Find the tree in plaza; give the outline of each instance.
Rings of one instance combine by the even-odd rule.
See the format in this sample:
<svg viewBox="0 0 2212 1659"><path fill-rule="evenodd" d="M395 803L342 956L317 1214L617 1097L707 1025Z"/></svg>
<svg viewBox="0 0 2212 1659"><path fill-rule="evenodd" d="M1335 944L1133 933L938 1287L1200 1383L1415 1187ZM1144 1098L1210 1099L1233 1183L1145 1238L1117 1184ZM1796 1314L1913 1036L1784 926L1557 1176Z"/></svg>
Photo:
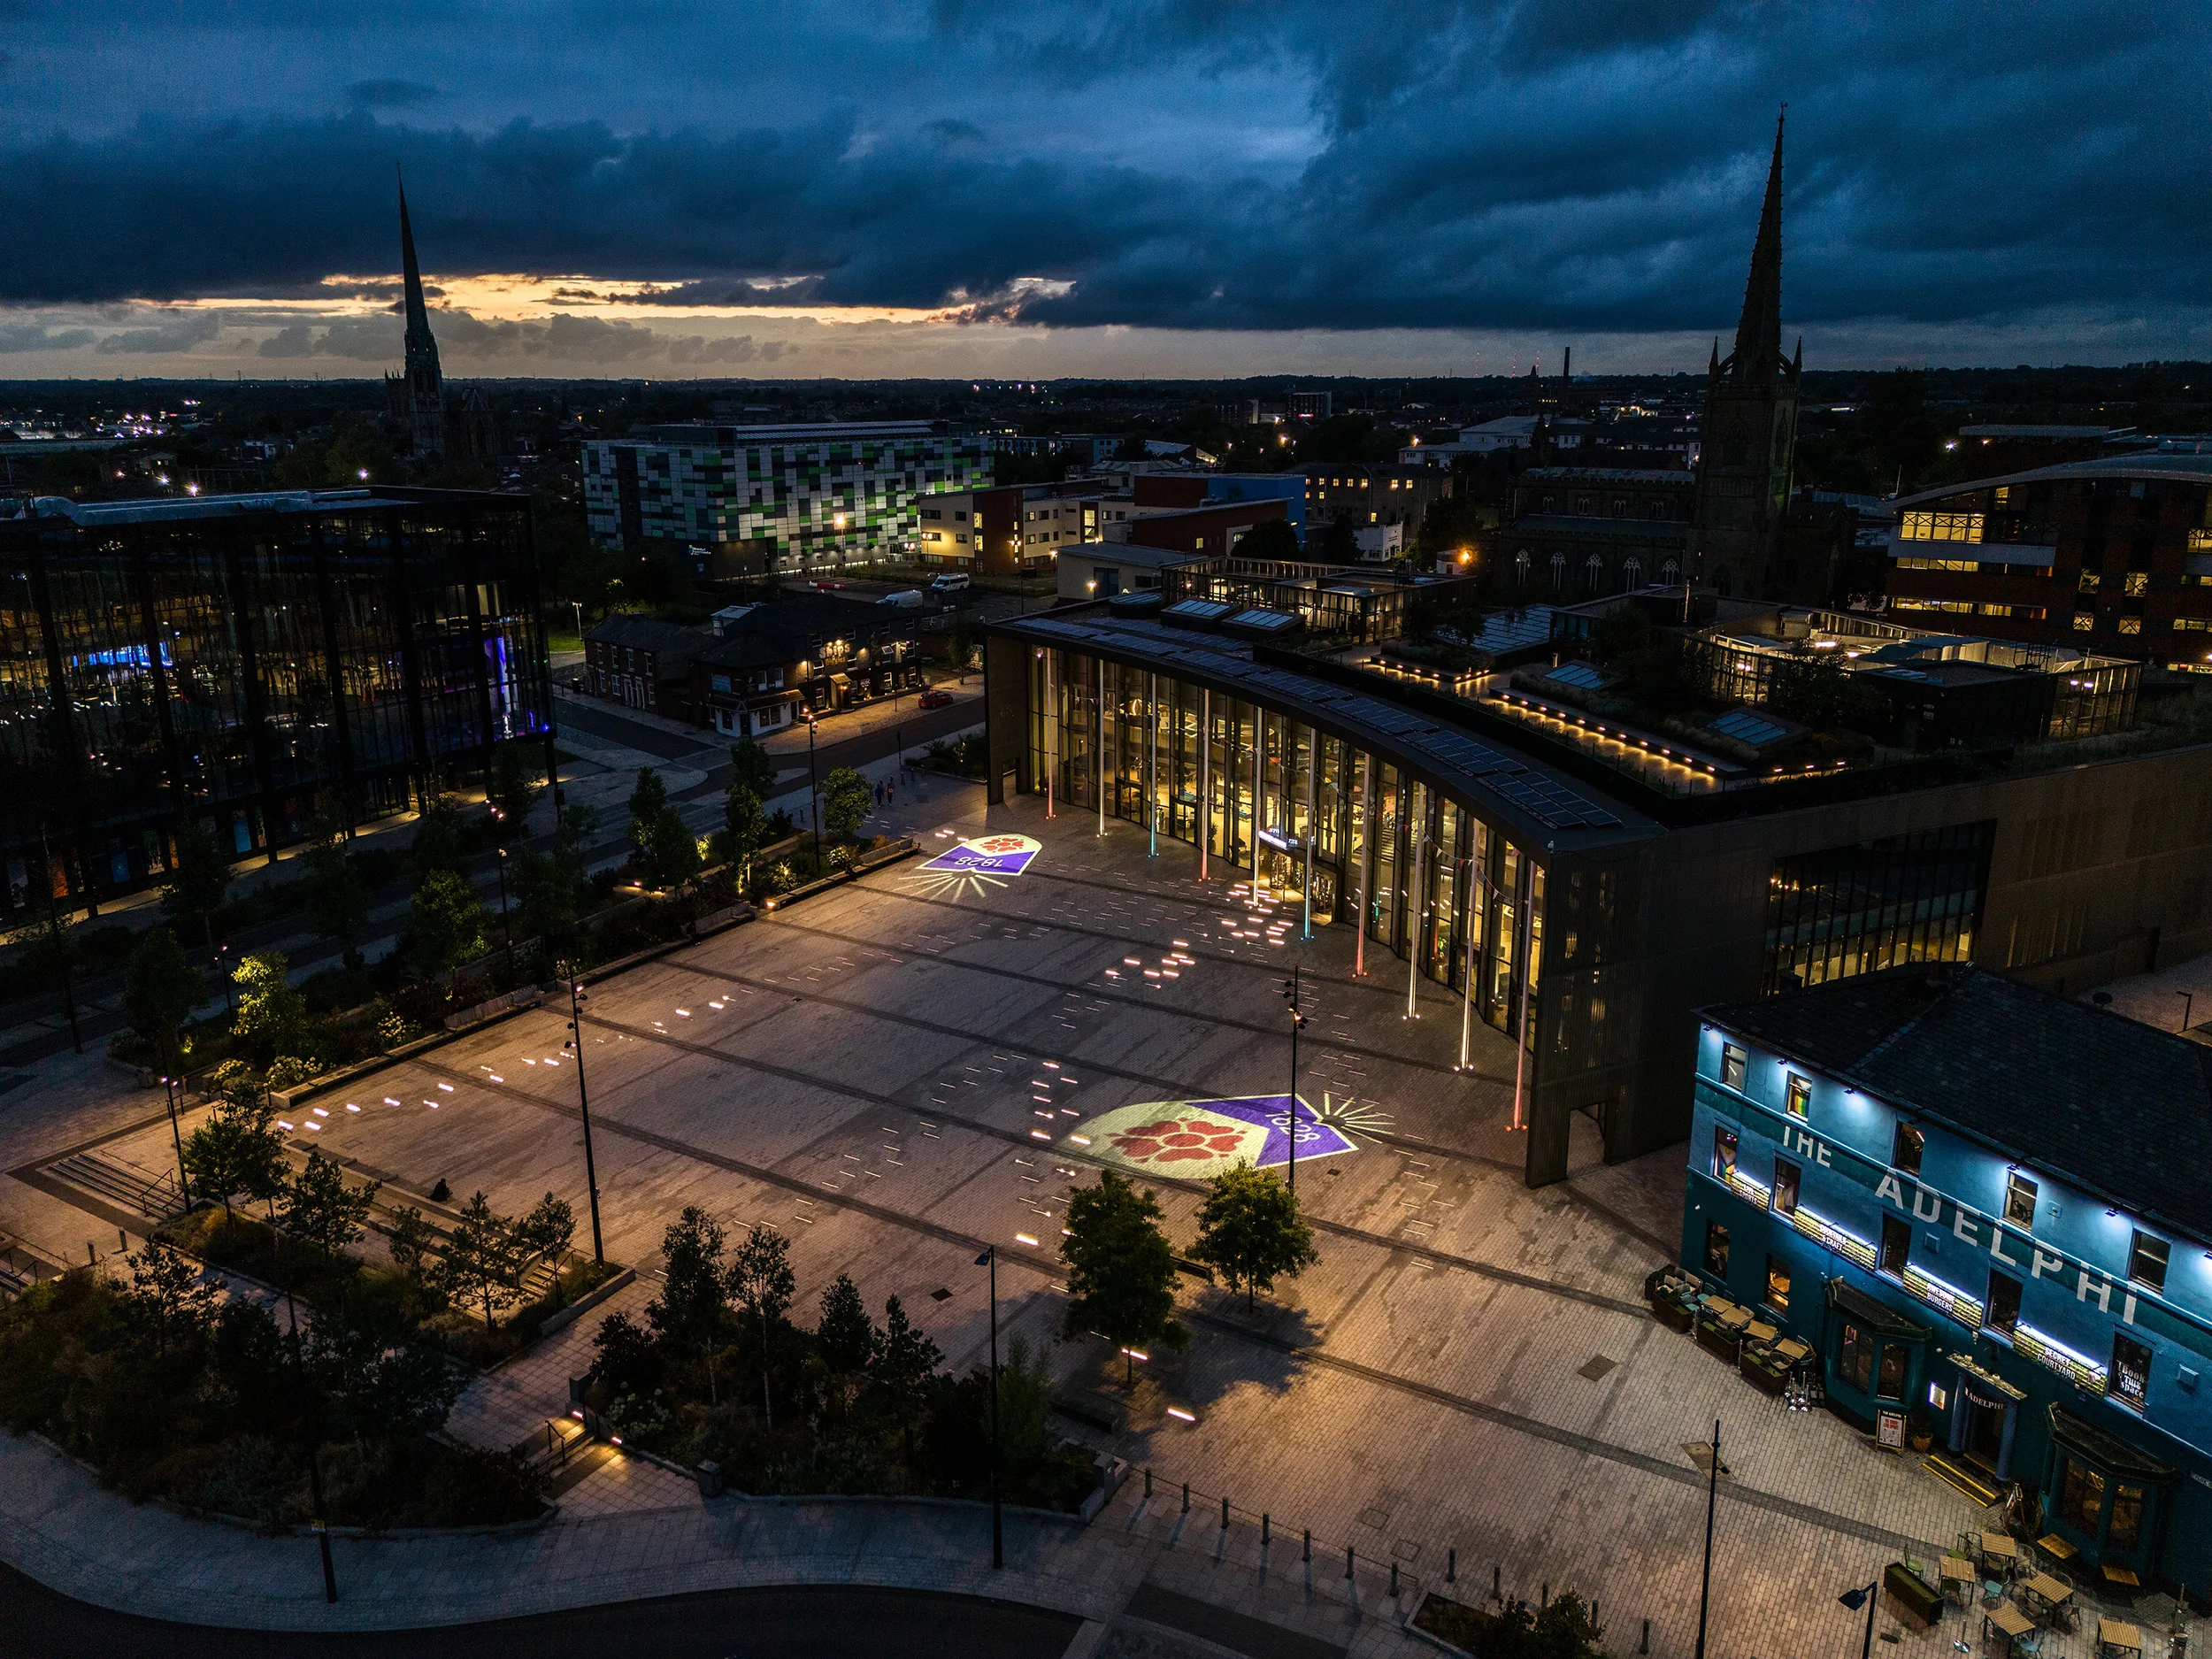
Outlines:
<svg viewBox="0 0 2212 1659"><path fill-rule="evenodd" d="M434 1230L419 1207L410 1205L394 1210L388 1231L388 1250L392 1265L419 1290L429 1288L435 1262L433 1251L435 1238Z"/></svg>
<svg viewBox="0 0 2212 1659"><path fill-rule="evenodd" d="M724 1333L728 1310L728 1285L724 1262L726 1231L704 1210L696 1205L686 1207L664 1233L664 1283L661 1294L647 1307L647 1321L660 1337L701 1352L709 1384L710 1404L719 1404L713 1356Z"/></svg>
<svg viewBox="0 0 2212 1659"><path fill-rule="evenodd" d="M127 966L123 1005L131 1026L163 1074L174 1075L181 1071L181 1026L204 992L204 977L188 963L173 932L165 926L150 929L134 949Z"/></svg>
<svg viewBox="0 0 2212 1659"><path fill-rule="evenodd" d="M513 1258L516 1253L513 1220L491 1210L486 1194L479 1190L452 1227L440 1277L447 1294L456 1302L481 1302L488 1331L495 1331L495 1313L516 1303L520 1294L514 1283Z"/></svg>
<svg viewBox="0 0 2212 1659"><path fill-rule="evenodd" d="M868 1371L870 1383L881 1394L901 1427L906 1455L911 1459L915 1422L943 1357L935 1342L910 1324L897 1296L887 1299L885 1327Z"/></svg>
<svg viewBox="0 0 2212 1659"><path fill-rule="evenodd" d="M745 787L760 802L773 796L778 769L772 757L757 739L748 737L731 746L732 788Z"/></svg>
<svg viewBox="0 0 2212 1659"><path fill-rule="evenodd" d="M211 916L224 902L231 874L229 862L211 834L195 822L180 826L172 836L172 855L161 889L164 909L182 926L196 925L206 944L211 948Z"/></svg>
<svg viewBox="0 0 2212 1659"><path fill-rule="evenodd" d="M630 817L629 836L634 844L643 849L650 839L653 828L668 800L665 785L653 767L640 768L635 786L626 803Z"/></svg>
<svg viewBox="0 0 2212 1659"><path fill-rule="evenodd" d="M273 1198L284 1187L282 1140L273 1125L269 1110L259 1102L257 1087L242 1087L233 1094L217 1097L210 1120L196 1128L185 1143L183 1160L193 1190L203 1198L212 1196L223 1203L227 1218L234 1216L231 1198L241 1192L254 1199Z"/></svg>
<svg viewBox="0 0 2212 1659"><path fill-rule="evenodd" d="M749 861L765 841L768 826L761 798L749 785L741 782L731 785L726 802L726 849L730 860L741 865L741 877L749 875Z"/></svg>
<svg viewBox="0 0 2212 1659"><path fill-rule="evenodd" d="M306 910L310 926L319 938L342 942L347 967L357 969L362 964L354 941L368 918L369 889L345 850L345 823L334 793L326 793L310 827L310 845L304 857L309 874Z"/></svg>
<svg viewBox="0 0 2212 1659"><path fill-rule="evenodd" d="M775 1333L782 1328L795 1290L795 1279L789 1263L789 1243L782 1235L756 1224L733 1256L727 1277L728 1293L742 1310L748 1325L759 1333L764 1414L772 1421L772 1409L769 1391L771 1352Z"/></svg>
<svg viewBox="0 0 2212 1659"><path fill-rule="evenodd" d="M823 780L823 823L835 836L849 840L873 810L873 792L867 780L855 769L841 766L832 770Z"/></svg>
<svg viewBox="0 0 2212 1659"><path fill-rule="evenodd" d="M1179 1343L1183 1333L1174 1317L1174 1267L1171 1246L1159 1224L1163 1213L1156 1197L1109 1169L1094 1187L1071 1189L1061 1252L1067 1267L1069 1295L1063 1328L1070 1337L1095 1333L1124 1349L1128 1382L1133 1385L1133 1359L1127 1351L1161 1340Z"/></svg>
<svg viewBox="0 0 2212 1659"><path fill-rule="evenodd" d="M124 1302L127 1313L153 1332L157 1353L165 1356L173 1342L181 1345L211 1328L218 1300L214 1289L202 1281L197 1266L162 1242L149 1238L141 1251L127 1257L133 1277Z"/></svg>
<svg viewBox="0 0 2212 1659"><path fill-rule="evenodd" d="M499 745L495 750L487 795L488 804L495 811L497 826L496 838L501 845L511 845L526 836L528 817L541 791L534 764L521 743L511 741Z"/></svg>
<svg viewBox="0 0 2212 1659"><path fill-rule="evenodd" d="M1302 1217L1295 1194L1271 1171L1260 1171L1243 1160L1212 1180L1199 1215L1200 1230L1190 1256L1220 1271L1232 1290L1243 1289L1250 1307L1256 1292L1270 1290L1278 1277L1293 1277L1318 1260L1310 1228Z"/></svg>
<svg viewBox="0 0 2212 1659"><path fill-rule="evenodd" d="M950 665L956 670L962 685L972 665L973 651L972 631L966 611L955 611L948 626L947 649Z"/></svg>
<svg viewBox="0 0 2212 1659"><path fill-rule="evenodd" d="M573 1240L576 1225L573 1210L567 1202L549 1191L535 1207L517 1223L516 1240L524 1255L524 1271L539 1260L549 1261L553 1269L552 1283L557 1306L560 1300L560 1271Z"/></svg>
<svg viewBox="0 0 2212 1659"><path fill-rule="evenodd" d="M418 879L425 878L435 872L461 872L467 863L466 822L459 803L450 796L441 795L420 809L409 854Z"/></svg>
<svg viewBox="0 0 2212 1659"><path fill-rule="evenodd" d="M697 840L675 805L666 804L659 809L644 847L644 864L648 880L657 888L670 889L680 887L698 874L702 864Z"/></svg>
<svg viewBox="0 0 2212 1659"><path fill-rule="evenodd" d="M565 946L572 937L580 911L580 899L585 879L585 861L598 819L588 807L575 805L562 809L556 818L550 854L523 849L511 856L510 876L517 902L518 928L524 936L544 939L557 947Z"/></svg>
<svg viewBox="0 0 2212 1659"><path fill-rule="evenodd" d="M429 976L452 972L485 951L484 910L475 889L464 877L449 870L438 870L425 877L411 899L409 950L419 970Z"/></svg>
<svg viewBox="0 0 2212 1659"><path fill-rule="evenodd" d="M365 1226L380 1183L372 1182L364 1187L348 1187L339 1164L323 1156L319 1149L311 1149L306 1164L296 1174L285 1192L281 1217L285 1232L334 1258L364 1236Z"/></svg>
<svg viewBox="0 0 2212 1659"><path fill-rule="evenodd" d="M304 1356L309 1377L326 1397L334 1431L351 1437L358 1447L369 1438L432 1432L442 1426L467 1378L450 1363L437 1340L403 1310L372 1297L349 1296L319 1307L305 1334Z"/></svg>
<svg viewBox="0 0 2212 1659"><path fill-rule="evenodd" d="M850 1276L841 1273L819 1299L820 1314L816 1333L818 1353L832 1373L841 1378L856 1376L865 1371L881 1338Z"/></svg>
<svg viewBox="0 0 2212 1659"><path fill-rule="evenodd" d="M305 996L289 983L289 962L283 953L273 950L255 953L242 959L231 977L239 992L233 1031L257 1054L270 1057L299 1054L306 1042L308 1015Z"/></svg>

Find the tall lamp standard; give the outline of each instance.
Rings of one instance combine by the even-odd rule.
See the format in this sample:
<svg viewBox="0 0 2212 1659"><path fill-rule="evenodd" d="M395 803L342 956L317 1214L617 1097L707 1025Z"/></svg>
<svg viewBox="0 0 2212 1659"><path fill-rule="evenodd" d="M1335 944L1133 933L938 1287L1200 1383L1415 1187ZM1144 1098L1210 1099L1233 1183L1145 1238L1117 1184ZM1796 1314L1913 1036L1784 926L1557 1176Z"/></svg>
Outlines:
<svg viewBox="0 0 2212 1659"><path fill-rule="evenodd" d="M1870 1659L1870 1649L1879 1584L1879 1579L1868 1585L1844 1593L1837 1597L1841 1605L1855 1611L1863 1605L1867 1614L1865 1633L1863 1641L1863 1659Z"/></svg>
<svg viewBox="0 0 2212 1659"><path fill-rule="evenodd" d="M1717 1479L1725 1470L1719 1456L1720 1423L1717 1418L1710 1449L1709 1476L1709 1505L1696 1651L1696 1659L1705 1659L1708 1616Z"/></svg>
<svg viewBox="0 0 2212 1659"><path fill-rule="evenodd" d="M1286 988L1281 993L1288 1002L1291 1021L1290 1043L1290 1092L1286 1123L1288 1189L1294 1195L1296 1159L1295 1156L1298 1099L1296 1093L1298 1041L1299 1033L1306 1020L1301 1010L1299 996L1302 968L1294 964L1292 979L1281 982Z"/></svg>
<svg viewBox="0 0 2212 1659"><path fill-rule="evenodd" d="M819 791L816 757L816 730L818 716L810 709L805 715L809 733L810 793L815 867L818 875L820 864L819 831L820 827Z"/></svg>
<svg viewBox="0 0 2212 1659"><path fill-rule="evenodd" d="M573 1053L576 1066L587 1171L588 1196L592 1229L595 1264L604 1265L603 1244L588 1112L580 1032L580 1006L588 998L580 990L578 964L571 962L566 977L572 998L572 1018L568 1025L572 1036L564 1046Z"/></svg>
<svg viewBox="0 0 2212 1659"><path fill-rule="evenodd" d="M183 1079L164 1075L161 1079L165 1090L165 1097L171 1123L178 1164L180 1198L188 1211L191 1205L183 1158L176 1096L183 1086Z"/></svg>
<svg viewBox="0 0 2212 1659"><path fill-rule="evenodd" d="M992 1517L993 1565L995 1570L1003 1568L1002 1518L1000 1484L1000 1437L998 1400L999 1371L995 1284L996 1245L993 1244L976 1258L975 1264L989 1266L990 1333L990 1403L992 1444L990 1469Z"/></svg>

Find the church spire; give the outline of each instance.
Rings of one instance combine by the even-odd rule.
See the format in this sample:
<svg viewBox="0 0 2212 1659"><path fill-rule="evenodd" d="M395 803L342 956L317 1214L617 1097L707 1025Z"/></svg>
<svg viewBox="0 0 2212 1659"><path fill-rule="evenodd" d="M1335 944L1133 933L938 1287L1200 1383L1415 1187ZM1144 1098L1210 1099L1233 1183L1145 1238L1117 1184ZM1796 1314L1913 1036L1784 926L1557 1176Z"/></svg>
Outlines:
<svg viewBox="0 0 2212 1659"><path fill-rule="evenodd" d="M1770 379L1780 361L1780 303L1782 176L1785 108L1778 121L1771 161L1733 355L1734 373L1741 380Z"/></svg>
<svg viewBox="0 0 2212 1659"><path fill-rule="evenodd" d="M404 403L416 454L442 453L444 447L444 401L437 346L431 330L402 178L399 183L399 211L406 325L404 338Z"/></svg>

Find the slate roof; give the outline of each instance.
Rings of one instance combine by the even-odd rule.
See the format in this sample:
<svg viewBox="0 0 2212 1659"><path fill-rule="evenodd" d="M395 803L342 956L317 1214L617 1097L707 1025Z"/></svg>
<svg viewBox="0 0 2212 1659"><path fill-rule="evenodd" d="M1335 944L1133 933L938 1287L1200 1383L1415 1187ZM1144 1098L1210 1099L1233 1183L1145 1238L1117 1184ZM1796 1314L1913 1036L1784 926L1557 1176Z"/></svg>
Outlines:
<svg viewBox="0 0 2212 1659"><path fill-rule="evenodd" d="M658 656L658 672L672 673L711 642L711 637L699 630L634 613L618 612L607 616L587 629L583 636L587 641L656 652Z"/></svg>
<svg viewBox="0 0 2212 1659"><path fill-rule="evenodd" d="M2204 1174L2212 1165L2212 1047L1970 966L1922 964L1864 974L1754 1002L1707 1009L1704 1018L2070 1184L2114 1206L2212 1243L2212 1199Z"/></svg>

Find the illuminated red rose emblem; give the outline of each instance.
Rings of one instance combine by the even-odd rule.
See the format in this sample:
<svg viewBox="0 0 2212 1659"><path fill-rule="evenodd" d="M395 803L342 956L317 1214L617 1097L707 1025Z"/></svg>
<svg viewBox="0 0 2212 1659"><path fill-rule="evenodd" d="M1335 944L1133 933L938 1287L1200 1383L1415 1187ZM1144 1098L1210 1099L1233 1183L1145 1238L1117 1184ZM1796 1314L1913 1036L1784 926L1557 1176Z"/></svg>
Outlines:
<svg viewBox="0 0 2212 1659"><path fill-rule="evenodd" d="M1238 1153L1244 1144L1244 1132L1236 1125L1201 1117L1168 1118L1120 1131L1110 1137L1114 1149L1130 1163L1163 1164L1192 1160L1210 1161Z"/></svg>

